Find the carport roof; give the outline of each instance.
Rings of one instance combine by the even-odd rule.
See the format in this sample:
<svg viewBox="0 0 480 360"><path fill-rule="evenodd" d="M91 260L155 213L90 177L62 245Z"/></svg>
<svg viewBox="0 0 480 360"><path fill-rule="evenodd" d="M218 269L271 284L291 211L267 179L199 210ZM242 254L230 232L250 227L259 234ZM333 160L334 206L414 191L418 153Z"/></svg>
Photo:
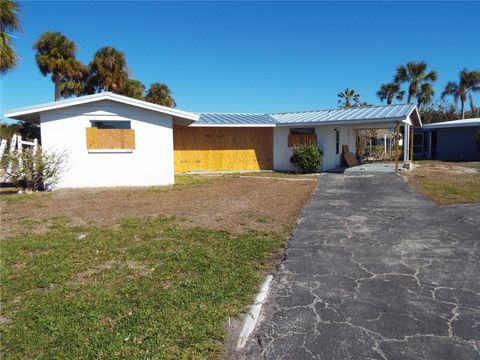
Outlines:
<svg viewBox="0 0 480 360"><path fill-rule="evenodd" d="M420 116L415 105L409 104L403 105L369 106L344 109L338 109L322 110L299 112L292 112L265 114L259 113L199 113L200 117L199 121L192 126L264 126L319 125L347 123L392 122L403 121L410 117L415 126L421 126Z"/></svg>

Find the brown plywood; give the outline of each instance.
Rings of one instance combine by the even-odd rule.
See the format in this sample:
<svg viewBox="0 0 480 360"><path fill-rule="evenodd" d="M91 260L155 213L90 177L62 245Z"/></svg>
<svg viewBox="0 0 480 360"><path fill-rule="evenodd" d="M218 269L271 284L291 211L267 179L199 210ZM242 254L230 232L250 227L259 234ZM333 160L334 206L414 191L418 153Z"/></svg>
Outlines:
<svg viewBox="0 0 480 360"><path fill-rule="evenodd" d="M273 128L253 128L191 127L175 125L173 130L174 136L174 156L175 172L204 171L229 171L252 170L269 170L273 168Z"/></svg>
<svg viewBox="0 0 480 360"><path fill-rule="evenodd" d="M288 147L295 147L310 143L312 143L316 144L317 142L317 138L316 134L292 134L288 135Z"/></svg>
<svg viewBox="0 0 480 360"><path fill-rule="evenodd" d="M135 149L135 131L132 129L100 129L92 127L90 128L86 128L86 133L87 149L92 150L104 150L127 149Z"/></svg>

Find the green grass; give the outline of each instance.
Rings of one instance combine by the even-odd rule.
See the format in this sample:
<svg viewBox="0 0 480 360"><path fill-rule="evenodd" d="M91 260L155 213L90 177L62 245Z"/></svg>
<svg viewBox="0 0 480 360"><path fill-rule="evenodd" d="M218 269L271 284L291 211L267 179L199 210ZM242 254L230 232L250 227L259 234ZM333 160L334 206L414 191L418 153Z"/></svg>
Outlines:
<svg viewBox="0 0 480 360"><path fill-rule="evenodd" d="M116 226L99 228L69 227L60 220L47 234L12 237L1 241L1 317L0 326L2 343L1 355L3 359L35 358L42 359L107 359L114 358L155 359L205 359L222 358L224 335L223 325L227 318L237 316L245 310L257 290L261 270L268 266L273 253L279 252L285 241L283 236L268 236L252 232L239 235L199 228L185 229L179 228L173 218L125 219Z"/></svg>
<svg viewBox="0 0 480 360"><path fill-rule="evenodd" d="M475 180L468 182L467 181L460 183L445 183L423 180L422 186L426 195L439 203L444 204L467 203L471 203L480 202L480 184L476 178Z"/></svg>

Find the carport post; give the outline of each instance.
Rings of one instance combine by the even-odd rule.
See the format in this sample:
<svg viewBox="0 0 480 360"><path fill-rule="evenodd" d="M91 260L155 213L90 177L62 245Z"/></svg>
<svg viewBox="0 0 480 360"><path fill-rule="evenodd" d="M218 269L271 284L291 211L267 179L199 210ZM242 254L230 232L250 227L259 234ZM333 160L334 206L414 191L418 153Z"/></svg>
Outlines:
<svg viewBox="0 0 480 360"><path fill-rule="evenodd" d="M398 121L396 124L395 144L395 172L398 173L399 169L399 140L400 124Z"/></svg>
<svg viewBox="0 0 480 360"><path fill-rule="evenodd" d="M414 131L413 124L410 128L410 161L414 162L413 161L413 154L414 136Z"/></svg>

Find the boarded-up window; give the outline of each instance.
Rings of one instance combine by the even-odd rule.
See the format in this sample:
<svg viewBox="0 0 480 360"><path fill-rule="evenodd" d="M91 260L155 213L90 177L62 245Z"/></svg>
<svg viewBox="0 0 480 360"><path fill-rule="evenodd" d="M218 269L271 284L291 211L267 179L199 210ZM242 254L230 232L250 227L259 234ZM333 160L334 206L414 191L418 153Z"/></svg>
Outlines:
<svg viewBox="0 0 480 360"><path fill-rule="evenodd" d="M101 129L94 127L86 128L86 135L87 149L96 151L103 150L135 150L135 131L132 129Z"/></svg>
<svg viewBox="0 0 480 360"><path fill-rule="evenodd" d="M273 128L234 128L212 127L191 127L175 125L173 130L174 136L174 159L176 172L201 171L228 171L251 170L270 170L273 166Z"/></svg>
<svg viewBox="0 0 480 360"><path fill-rule="evenodd" d="M288 147L297 147L306 144L311 143L316 144L317 142L317 138L316 134L292 134L288 135Z"/></svg>

